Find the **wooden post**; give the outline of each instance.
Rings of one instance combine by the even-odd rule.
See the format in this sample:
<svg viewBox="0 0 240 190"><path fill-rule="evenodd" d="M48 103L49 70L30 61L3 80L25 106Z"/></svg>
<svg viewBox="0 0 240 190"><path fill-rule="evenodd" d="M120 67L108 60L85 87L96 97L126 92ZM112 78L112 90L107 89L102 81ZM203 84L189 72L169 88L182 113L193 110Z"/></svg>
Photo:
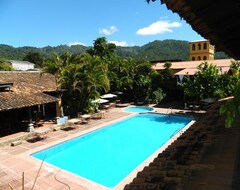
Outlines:
<svg viewBox="0 0 240 190"><path fill-rule="evenodd" d="M29 121L30 125L32 122L32 118L31 107L28 107Z"/></svg>
<svg viewBox="0 0 240 190"><path fill-rule="evenodd" d="M60 97L56 103L56 111L57 117L63 117L63 114L62 101Z"/></svg>
<svg viewBox="0 0 240 190"><path fill-rule="evenodd" d="M45 117L45 104L43 104L42 107L42 115L44 119Z"/></svg>
<svg viewBox="0 0 240 190"><path fill-rule="evenodd" d="M24 172L22 172L22 190L24 190Z"/></svg>

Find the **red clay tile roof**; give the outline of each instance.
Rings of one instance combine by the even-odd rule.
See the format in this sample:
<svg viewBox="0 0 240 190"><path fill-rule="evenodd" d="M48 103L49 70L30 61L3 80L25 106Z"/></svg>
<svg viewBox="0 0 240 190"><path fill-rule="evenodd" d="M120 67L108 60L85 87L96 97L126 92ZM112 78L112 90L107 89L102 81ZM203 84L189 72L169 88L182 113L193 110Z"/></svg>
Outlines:
<svg viewBox="0 0 240 190"><path fill-rule="evenodd" d="M24 92L31 92L35 93L36 92L44 92L55 91L57 88L54 75L49 74L45 74L41 75L39 71L23 72L25 71L19 72L21 71L0 71L0 83L13 82L13 87L10 89L15 92L19 92L23 93Z"/></svg>
<svg viewBox="0 0 240 190"><path fill-rule="evenodd" d="M171 69L175 70L179 70L192 68L196 68L205 60L200 60L202 61L189 61L175 62L171 62L172 64ZM220 68L223 67L228 67L230 66L232 61L235 61L232 59L221 59L217 60L206 60L207 62L212 64L215 65ZM164 68L164 63L156 63L151 67L155 70L163 70Z"/></svg>
<svg viewBox="0 0 240 190"><path fill-rule="evenodd" d="M13 84L10 92L0 92L0 111L16 109L49 103L57 101L57 98L44 93L42 92L47 92L54 91L57 89L54 75L46 74L40 75L40 72L14 72L0 71L0 83L5 83L12 82Z"/></svg>
<svg viewBox="0 0 240 190"><path fill-rule="evenodd" d="M27 107L49 103L58 101L56 100L58 99L54 97L41 92L35 93L25 93L7 92L0 92L0 111L4 111L13 109L17 109Z"/></svg>
<svg viewBox="0 0 240 190"><path fill-rule="evenodd" d="M196 68L187 68L185 69L184 69L174 74L175 75L195 75L196 72L197 74L198 69ZM230 68L231 67L218 67L219 69L219 74L223 74L228 72Z"/></svg>

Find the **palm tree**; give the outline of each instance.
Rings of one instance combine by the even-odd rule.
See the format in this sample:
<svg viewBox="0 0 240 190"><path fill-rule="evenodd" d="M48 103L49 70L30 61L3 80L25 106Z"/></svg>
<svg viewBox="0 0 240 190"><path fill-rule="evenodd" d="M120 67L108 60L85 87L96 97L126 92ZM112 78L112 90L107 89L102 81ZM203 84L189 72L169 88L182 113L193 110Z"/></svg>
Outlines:
<svg viewBox="0 0 240 190"><path fill-rule="evenodd" d="M108 71L108 67L106 63L101 58L97 56L90 56L92 55L85 53L82 57L82 62L84 65L82 71L79 76L81 77L79 81L76 85L80 93L81 99L80 109L83 110L89 106L91 99L94 99L99 97L101 92L105 92L109 91L110 87L110 83L107 75Z"/></svg>
<svg viewBox="0 0 240 190"><path fill-rule="evenodd" d="M45 60L43 69L41 75L45 73L49 73L54 75L55 77L57 88L57 92L59 93L60 91L60 94L58 94L59 101L58 102L58 107L59 107L58 111L57 115L63 116L63 112L61 100L62 95L61 89L64 88L63 85L65 78L67 68L71 66L70 65L79 63L80 61L79 56L74 54L71 54L67 52L60 56L59 57L57 53L52 53L52 57ZM71 93L71 91L67 93Z"/></svg>
<svg viewBox="0 0 240 190"><path fill-rule="evenodd" d="M108 73L111 85L111 91L120 91L132 88L133 80L131 76L131 72L133 71L131 63L129 60L125 60L117 56L109 63L108 62L109 73Z"/></svg>
<svg viewBox="0 0 240 190"><path fill-rule="evenodd" d="M49 73L55 76L56 86L57 84L57 90L60 90L61 88L60 78L61 76L61 72L64 66L63 64L63 60L57 55L58 54L54 52L53 54L52 52L52 57L45 60L43 66L42 72L41 75L45 73Z"/></svg>
<svg viewBox="0 0 240 190"><path fill-rule="evenodd" d="M78 112L83 112L88 110L90 106L91 100L99 97L101 91L107 92L110 88L109 81L107 75L107 66L100 57L96 56L92 56L86 52L80 56L76 57L71 63L64 67L61 73L62 75L60 78L62 88L66 89L65 96L64 94L64 99L67 103L66 109L70 115L74 115Z"/></svg>

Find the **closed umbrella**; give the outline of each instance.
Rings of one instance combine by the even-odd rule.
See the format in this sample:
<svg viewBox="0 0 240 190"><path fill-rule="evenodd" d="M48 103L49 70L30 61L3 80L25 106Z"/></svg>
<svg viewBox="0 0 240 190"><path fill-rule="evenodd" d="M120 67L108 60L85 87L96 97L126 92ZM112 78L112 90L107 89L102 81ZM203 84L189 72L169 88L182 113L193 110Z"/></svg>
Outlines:
<svg viewBox="0 0 240 190"><path fill-rule="evenodd" d="M109 102L109 100L103 99L95 99L97 100L93 100L92 103L100 103L100 104Z"/></svg>
<svg viewBox="0 0 240 190"><path fill-rule="evenodd" d="M106 99L110 98L114 98L118 96L114 94L105 94L100 97L102 98L108 98Z"/></svg>

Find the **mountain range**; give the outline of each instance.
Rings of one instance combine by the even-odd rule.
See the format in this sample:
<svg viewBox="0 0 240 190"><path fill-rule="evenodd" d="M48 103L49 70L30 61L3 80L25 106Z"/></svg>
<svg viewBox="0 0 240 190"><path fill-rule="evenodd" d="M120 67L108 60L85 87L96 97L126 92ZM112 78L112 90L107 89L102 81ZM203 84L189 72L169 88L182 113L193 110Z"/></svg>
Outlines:
<svg viewBox="0 0 240 190"><path fill-rule="evenodd" d="M167 40L159 41L161 40L156 40L146 44L142 46L122 47L116 47L116 53L121 57L126 58L130 57L138 59L145 59L150 61L163 60L189 60L189 41L173 40ZM75 45L70 46L66 45L61 45L53 47L52 46L48 46L41 48L27 46L21 47L15 47L3 44L0 44L0 57L10 60L21 60L25 57L28 52L38 52L44 59L51 56L51 52L55 52L60 55L66 52L75 53L79 54L85 52L87 49L92 48L91 46ZM215 59L221 59L228 58L230 57L223 52L215 52Z"/></svg>

